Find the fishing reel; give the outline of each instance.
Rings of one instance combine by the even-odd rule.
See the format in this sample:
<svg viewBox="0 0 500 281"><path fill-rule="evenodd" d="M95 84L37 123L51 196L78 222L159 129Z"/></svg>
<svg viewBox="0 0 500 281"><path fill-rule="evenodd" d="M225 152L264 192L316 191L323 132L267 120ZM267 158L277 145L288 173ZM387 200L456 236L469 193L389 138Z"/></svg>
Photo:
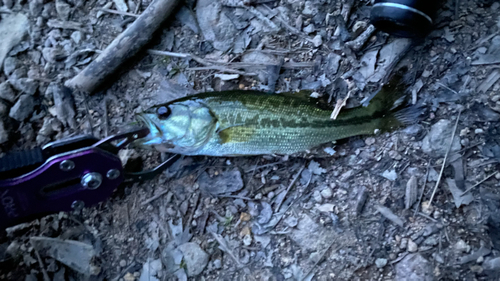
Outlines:
<svg viewBox="0 0 500 281"><path fill-rule="evenodd" d="M430 32L434 23L434 17L440 5L440 0L375 0L371 12L371 21L374 26L383 31L396 36L412 38L413 37L423 37Z"/></svg>

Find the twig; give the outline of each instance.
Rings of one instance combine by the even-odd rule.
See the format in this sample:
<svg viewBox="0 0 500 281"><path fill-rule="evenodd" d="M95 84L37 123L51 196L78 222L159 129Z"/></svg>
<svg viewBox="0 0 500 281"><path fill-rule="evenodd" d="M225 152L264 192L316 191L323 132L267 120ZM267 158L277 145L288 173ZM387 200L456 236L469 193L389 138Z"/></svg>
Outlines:
<svg viewBox="0 0 500 281"><path fill-rule="evenodd" d="M51 280L46 270L43 262L39 253L37 249L34 249L37 259L41 269L44 281L49 281Z"/></svg>
<svg viewBox="0 0 500 281"><path fill-rule="evenodd" d="M90 112L90 107L89 107L87 98L83 97L83 102L85 107L86 113L86 115L88 119L90 127L91 133L92 136L94 131L93 129L94 127L92 118L92 114Z"/></svg>
<svg viewBox="0 0 500 281"><path fill-rule="evenodd" d="M417 214L434 222L437 222L437 220L421 212L417 212Z"/></svg>
<svg viewBox="0 0 500 281"><path fill-rule="evenodd" d="M432 204L432 202L438 187L439 186L442 175L447 162L447 159L453 143L456 131L458 124L459 118L461 114L461 109L458 113L458 114L454 128L452 134L448 148L445 155L444 159L438 178L435 186L432 193L431 197L429 201L429 208Z"/></svg>
<svg viewBox="0 0 500 281"><path fill-rule="evenodd" d="M439 82L436 84L448 90L457 95L458 95L458 92L441 83Z"/></svg>
<svg viewBox="0 0 500 281"><path fill-rule="evenodd" d="M166 189L162 191L158 194L157 194L152 197L148 199L147 199L141 203L141 206L144 206L161 197L165 194L169 192L170 190L171 189L167 188Z"/></svg>
<svg viewBox="0 0 500 281"><path fill-rule="evenodd" d="M278 203L275 209L275 212L278 212L287 195L289 191L293 186L298 179L300 175L305 168L305 163L300 170L298 172L290 184L287 188L284 195L282 200L279 202Z"/></svg>
<svg viewBox="0 0 500 281"><path fill-rule="evenodd" d="M276 162L270 163L259 166L257 166L251 169L244 171L244 173L248 173L254 171L271 166L272 166L284 163L284 161L278 161Z"/></svg>
<svg viewBox="0 0 500 281"><path fill-rule="evenodd" d="M302 281L306 279L308 275L312 273L312 272L319 263L324 257L326 254L334 244L336 241L336 239L334 239L325 250L318 259L304 276L302 277L300 281Z"/></svg>
<svg viewBox="0 0 500 281"><path fill-rule="evenodd" d="M416 216L416 214L417 214L423 197L425 190L426 185L427 183L430 170L430 160L427 165L427 170L425 175L424 184L423 183L421 194L420 194L418 202L415 208L414 215L412 216Z"/></svg>
<svg viewBox="0 0 500 281"><path fill-rule="evenodd" d="M216 70L224 72L232 73L241 75L246 76L255 76L258 74L254 73L250 73L242 71L232 69L221 66L213 65L210 66L186 68L186 70L194 71L209 70Z"/></svg>
<svg viewBox="0 0 500 281"><path fill-rule="evenodd" d="M345 106L346 106L347 100L348 100L350 96L352 91L348 91L348 92L345 98L337 100L335 107L330 117L330 119L335 120L338 116L340 112L341 109Z"/></svg>
<svg viewBox="0 0 500 281"><path fill-rule="evenodd" d="M108 137L109 133L109 123L108 116L107 103L108 99L106 98L104 98L103 103L103 108L104 114L103 119L104 131L105 137Z"/></svg>
<svg viewBox="0 0 500 281"><path fill-rule="evenodd" d="M110 76L128 59L135 55L143 47L149 42L153 34L170 15L179 3L179 0L153 0L142 14L118 36L111 42L101 54L73 78L65 82L65 86L88 93L96 91L103 83L108 81Z"/></svg>
<svg viewBox="0 0 500 281"><path fill-rule="evenodd" d="M462 196L467 193L471 190L473 189L487 180L499 173L500 172L495 172L487 176L482 180L472 186L460 194L460 196Z"/></svg>
<svg viewBox="0 0 500 281"><path fill-rule="evenodd" d="M212 63L197 56L192 54L186 53L180 53L164 51L158 50L150 49L146 51L149 52L147 53L154 55L160 55L172 57L183 58L187 58L192 59L201 64L206 65L211 65Z"/></svg>
<svg viewBox="0 0 500 281"><path fill-rule="evenodd" d="M240 199L250 201L255 200L253 199L248 197L235 195L220 195L222 196L218 196L216 197L225 198L229 198Z"/></svg>
<svg viewBox="0 0 500 281"><path fill-rule="evenodd" d="M104 8L100 8L99 10L105 12L113 14L123 15L128 16L136 17L136 18L140 16L140 15L132 13L119 11L111 9Z"/></svg>
<svg viewBox="0 0 500 281"><path fill-rule="evenodd" d="M368 28L355 39L344 44L353 50L355 51L359 51L361 48L371 36L375 30L375 28L373 25L369 25Z"/></svg>

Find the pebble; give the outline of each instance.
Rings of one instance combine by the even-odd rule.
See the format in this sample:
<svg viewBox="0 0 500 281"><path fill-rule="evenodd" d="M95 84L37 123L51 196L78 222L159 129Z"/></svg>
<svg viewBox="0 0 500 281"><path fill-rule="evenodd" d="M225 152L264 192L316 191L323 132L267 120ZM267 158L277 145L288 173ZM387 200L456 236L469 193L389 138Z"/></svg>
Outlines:
<svg viewBox="0 0 500 281"><path fill-rule="evenodd" d="M289 217L284 220L284 221L286 225L290 227L294 227L297 226L298 222L298 219L296 217L292 216Z"/></svg>
<svg viewBox="0 0 500 281"><path fill-rule="evenodd" d="M479 256L477 260L476 259L476 263L480 264L484 261L484 257L483 256Z"/></svg>
<svg viewBox="0 0 500 281"><path fill-rule="evenodd" d="M82 33L79 31L74 31L71 35L71 39L77 44L79 44L81 40L82 36Z"/></svg>
<svg viewBox="0 0 500 281"><path fill-rule="evenodd" d="M209 257L207 253L201 249L199 245L193 242L189 242L179 246L178 249L183 253L184 257L183 259L186 265L188 277L196 276L202 272L206 266L209 260Z"/></svg>
<svg viewBox="0 0 500 281"><path fill-rule="evenodd" d="M470 246L463 240L461 239L457 241L453 247L458 252L469 252L470 250Z"/></svg>
<svg viewBox="0 0 500 281"><path fill-rule="evenodd" d="M248 234L244 236L243 240L243 244L246 246L250 246L252 242L252 238L250 234Z"/></svg>
<svg viewBox="0 0 500 281"><path fill-rule="evenodd" d="M71 6L69 4L62 0L56 0L55 3L55 7L58 15L60 19L64 20L68 20L70 15L71 10Z"/></svg>
<svg viewBox="0 0 500 281"><path fill-rule="evenodd" d="M222 268L222 263L220 259L215 259L213 262L213 267L216 269L218 269Z"/></svg>
<svg viewBox="0 0 500 281"><path fill-rule="evenodd" d="M312 2L313 1L305 1L304 8L302 12L302 14L309 16L315 15L318 11L317 10L314 6Z"/></svg>
<svg viewBox="0 0 500 281"><path fill-rule="evenodd" d="M308 34L312 33L315 31L315 27L314 24L310 23L312 24L310 24L303 28L303 31L307 33Z"/></svg>
<svg viewBox="0 0 500 281"><path fill-rule="evenodd" d="M486 259L483 263L483 267L485 270L492 271L496 271L494 272L500 271L500 257L496 257L498 258L492 258Z"/></svg>
<svg viewBox="0 0 500 281"><path fill-rule="evenodd" d="M13 103L15 102L16 94L10 85L9 82L5 81L6 82L0 83L0 98L8 101Z"/></svg>
<svg viewBox="0 0 500 281"><path fill-rule="evenodd" d="M126 260L122 259L122 261L121 259L119 263L120 267L125 267L127 264Z"/></svg>
<svg viewBox="0 0 500 281"><path fill-rule="evenodd" d="M332 195L332 190L330 188L326 188L324 189L320 192L322 197L326 199L328 199L332 198L333 194Z"/></svg>
<svg viewBox="0 0 500 281"><path fill-rule="evenodd" d="M9 130L7 130L3 121L3 120L0 119L0 144L2 144L8 142L9 138Z"/></svg>
<svg viewBox="0 0 500 281"><path fill-rule="evenodd" d="M10 111L9 116L14 119L18 121L23 121L32 115L33 112L36 104L34 99L32 95L24 94L19 97L19 98Z"/></svg>
<svg viewBox="0 0 500 281"><path fill-rule="evenodd" d="M408 252L413 253L418 251L418 246L412 239L408 239L408 241L407 248Z"/></svg>
<svg viewBox="0 0 500 281"><path fill-rule="evenodd" d="M448 150L449 144L450 139L453 132L454 126L454 122L448 120L439 120L436 124L432 125L431 129L425 137L422 142L422 149L425 153L434 157L439 156L444 156ZM459 138L454 138L450 153L458 151L461 147Z"/></svg>
<svg viewBox="0 0 500 281"><path fill-rule="evenodd" d="M376 142L375 138L371 137L369 137L365 139L365 143L367 146L372 145Z"/></svg>
<svg viewBox="0 0 500 281"><path fill-rule="evenodd" d="M43 8L44 2L43 0L33 0L29 1L29 7L30 15L33 17L38 17L41 13Z"/></svg>
<svg viewBox="0 0 500 281"><path fill-rule="evenodd" d="M398 161L402 159L402 156L396 151L393 150L389 151L388 155L393 159Z"/></svg>
<svg viewBox="0 0 500 281"><path fill-rule="evenodd" d="M323 43L323 41L321 35L317 34L312 40L312 42L314 46L314 47L318 47L322 45Z"/></svg>
<svg viewBox="0 0 500 281"><path fill-rule="evenodd" d="M7 115L9 109L7 105L3 102L0 99L0 117L6 115Z"/></svg>
<svg viewBox="0 0 500 281"><path fill-rule="evenodd" d="M34 95L37 90L38 86L38 83L34 80L30 78L18 78L12 77L15 75L12 75L9 79L9 81L13 88L23 93L31 95Z"/></svg>
<svg viewBox="0 0 500 281"><path fill-rule="evenodd" d="M475 134L483 134L484 132L484 130L480 128L476 128L478 129L475 129L474 133L475 131Z"/></svg>
<svg viewBox="0 0 500 281"><path fill-rule="evenodd" d="M316 190L317 191L314 191L313 195L313 199L316 201L314 202L321 203L323 199L321 194L320 191Z"/></svg>
<svg viewBox="0 0 500 281"><path fill-rule="evenodd" d="M394 280L401 280L430 281L436 279L433 272L433 267L429 261L425 259L422 255L418 254L409 254L398 263L397 263L395 267L396 275Z"/></svg>
<svg viewBox="0 0 500 281"><path fill-rule="evenodd" d="M437 262L441 264L444 264L444 260L442 256L439 253L435 252L432 255L433 259Z"/></svg>
<svg viewBox="0 0 500 281"><path fill-rule="evenodd" d="M375 263L377 267L378 268L382 268L386 266L388 261L387 259L383 258L380 258L376 259Z"/></svg>

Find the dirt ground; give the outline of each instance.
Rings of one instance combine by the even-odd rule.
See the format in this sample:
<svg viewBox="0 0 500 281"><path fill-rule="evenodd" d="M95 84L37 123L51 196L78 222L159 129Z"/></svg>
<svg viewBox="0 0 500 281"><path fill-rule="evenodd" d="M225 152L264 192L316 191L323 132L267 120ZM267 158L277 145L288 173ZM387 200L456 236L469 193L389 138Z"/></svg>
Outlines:
<svg viewBox="0 0 500 281"><path fill-rule="evenodd" d="M318 149L321 154L298 157L267 156L226 158L204 157L184 157L159 176L150 181L122 186L105 202L69 213L59 213L10 228L0 242L0 280L430 280L500 280L500 193L496 189L500 187L500 3L495 1L447 1L440 6L433 31L424 39L400 39L374 29L369 25L370 1L330 0L212 0L184 1L142 52L122 68L106 89L91 95L76 91L65 93L61 85L81 71L144 11L151 1L125 0L0 0L0 31L9 18L9 29L26 36L4 36L0 47L8 49L0 73L0 156L7 151L30 148L73 135L90 134L101 139L127 128L134 120L134 115L154 105L197 92L237 89L255 89L270 92L307 90L330 99L333 104L349 95L348 106L356 106L380 88L394 70L403 69L409 79L411 102L426 109L423 121L391 133L351 138ZM153 151L128 149L119 155L129 163L152 167L170 156Z"/></svg>

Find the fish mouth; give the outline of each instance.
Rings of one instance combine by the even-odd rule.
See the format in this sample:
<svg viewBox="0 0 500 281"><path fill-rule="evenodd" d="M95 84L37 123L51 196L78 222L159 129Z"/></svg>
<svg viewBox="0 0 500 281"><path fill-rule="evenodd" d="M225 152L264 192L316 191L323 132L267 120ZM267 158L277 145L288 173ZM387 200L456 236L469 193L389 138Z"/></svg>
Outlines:
<svg viewBox="0 0 500 281"><path fill-rule="evenodd" d="M149 129L149 134L143 138L137 140L137 142L143 145L147 145L156 144L162 141L162 136L160 126L154 122L151 118L144 114L137 114L136 117L137 122L141 124L141 126L145 127Z"/></svg>

